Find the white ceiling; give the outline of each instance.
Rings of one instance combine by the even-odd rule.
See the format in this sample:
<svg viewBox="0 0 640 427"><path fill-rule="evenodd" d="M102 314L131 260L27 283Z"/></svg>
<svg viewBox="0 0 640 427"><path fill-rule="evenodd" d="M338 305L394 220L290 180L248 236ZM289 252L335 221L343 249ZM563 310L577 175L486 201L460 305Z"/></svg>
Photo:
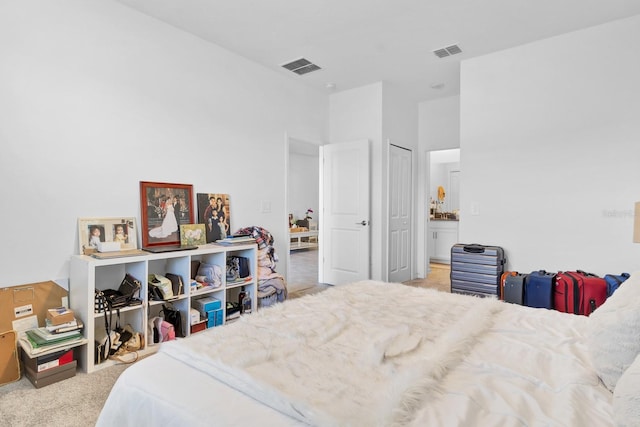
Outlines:
<svg viewBox="0 0 640 427"><path fill-rule="evenodd" d="M400 89L416 101L420 101L459 94L459 61L466 59L633 15L640 14L640 0L116 0L122 3L250 59L291 78L325 91L339 91L380 81L384 81ZM281 64L303 57L320 66L322 70L300 76L282 68ZM431 51L457 43L464 52L442 59L437 58ZM444 82L444 89L434 89L430 86ZM335 89L327 89L327 83L335 84Z"/></svg>

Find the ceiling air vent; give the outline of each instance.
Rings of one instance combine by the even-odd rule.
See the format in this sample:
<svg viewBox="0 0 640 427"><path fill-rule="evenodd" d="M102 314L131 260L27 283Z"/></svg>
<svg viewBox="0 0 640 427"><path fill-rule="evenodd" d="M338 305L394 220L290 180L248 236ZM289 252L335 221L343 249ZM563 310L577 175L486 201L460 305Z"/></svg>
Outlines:
<svg viewBox="0 0 640 427"><path fill-rule="evenodd" d="M458 45L452 45L447 47L446 47L435 50L433 52L437 57L442 58L461 53L462 51Z"/></svg>
<svg viewBox="0 0 640 427"><path fill-rule="evenodd" d="M306 59L301 58L283 65L281 66L299 75L307 74L307 73L322 69L318 65L314 64Z"/></svg>

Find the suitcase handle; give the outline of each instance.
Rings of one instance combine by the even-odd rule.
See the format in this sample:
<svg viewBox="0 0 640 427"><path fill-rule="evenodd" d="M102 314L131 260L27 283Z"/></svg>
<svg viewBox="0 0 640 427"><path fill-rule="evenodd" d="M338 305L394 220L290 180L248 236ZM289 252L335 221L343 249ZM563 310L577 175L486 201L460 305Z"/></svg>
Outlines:
<svg viewBox="0 0 640 427"><path fill-rule="evenodd" d="M586 272L582 270L576 270L576 272L588 277L600 277L595 274Z"/></svg>
<svg viewBox="0 0 640 427"><path fill-rule="evenodd" d="M465 251L463 252L476 253L484 253L485 249L484 246L477 244L473 244L469 245L465 245L463 249Z"/></svg>

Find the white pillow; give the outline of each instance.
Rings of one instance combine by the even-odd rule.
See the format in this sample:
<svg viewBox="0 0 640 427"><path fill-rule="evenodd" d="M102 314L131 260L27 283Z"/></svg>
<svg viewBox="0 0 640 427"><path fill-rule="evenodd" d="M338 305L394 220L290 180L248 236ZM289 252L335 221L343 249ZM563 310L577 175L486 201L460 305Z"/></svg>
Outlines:
<svg viewBox="0 0 640 427"><path fill-rule="evenodd" d="M613 394L613 413L615 425L619 427L635 427L640 426L640 356L638 356L627 370L623 374L618 381Z"/></svg>
<svg viewBox="0 0 640 427"><path fill-rule="evenodd" d="M606 302L592 313L589 318L589 329L587 337L587 346L593 363L598 375L608 389L613 392L620 377L632 363L640 351L640 272L636 272L628 279L620 287Z"/></svg>

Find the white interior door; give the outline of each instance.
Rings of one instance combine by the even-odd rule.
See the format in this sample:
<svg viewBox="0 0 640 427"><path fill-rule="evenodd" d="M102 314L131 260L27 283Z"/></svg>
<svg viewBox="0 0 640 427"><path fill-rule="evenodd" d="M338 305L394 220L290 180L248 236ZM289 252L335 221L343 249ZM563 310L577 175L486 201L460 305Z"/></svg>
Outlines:
<svg viewBox="0 0 640 427"><path fill-rule="evenodd" d="M321 147L321 182L322 188L320 226L321 239L323 243L321 247L321 282L336 285L343 284L370 278L370 153L368 140L325 145Z"/></svg>
<svg viewBox="0 0 640 427"><path fill-rule="evenodd" d="M407 149L390 144L389 169L389 282L403 282L411 280L412 238L412 217L411 213L412 207L412 152Z"/></svg>

